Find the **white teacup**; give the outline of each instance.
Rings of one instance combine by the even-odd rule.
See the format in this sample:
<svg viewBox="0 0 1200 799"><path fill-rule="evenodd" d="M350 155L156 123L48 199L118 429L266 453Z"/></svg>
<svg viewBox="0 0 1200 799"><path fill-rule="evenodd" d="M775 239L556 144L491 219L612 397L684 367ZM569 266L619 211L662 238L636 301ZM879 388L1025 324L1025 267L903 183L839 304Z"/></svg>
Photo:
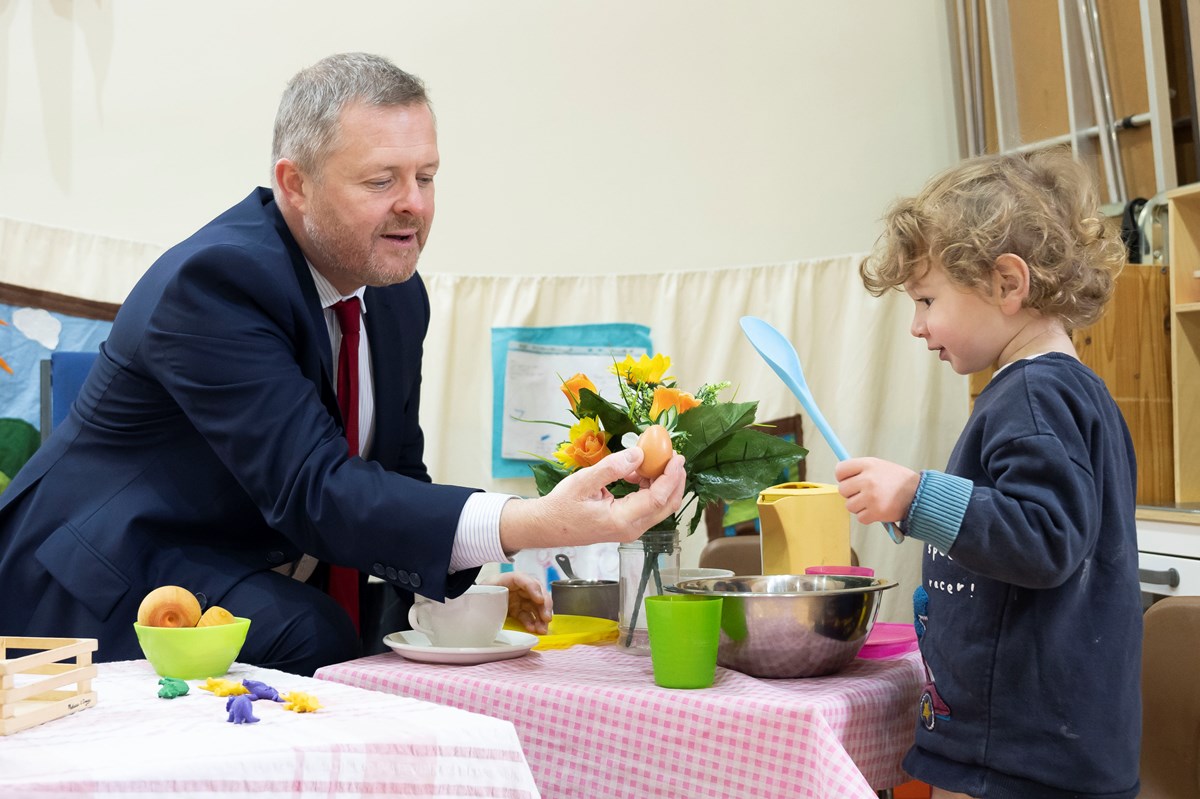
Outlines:
<svg viewBox="0 0 1200 799"><path fill-rule="evenodd" d="M489 646L496 640L506 618L508 609L508 589L504 586L476 584L459 597L440 603L417 595L408 615L408 620L413 629L425 634L434 646L460 648Z"/></svg>

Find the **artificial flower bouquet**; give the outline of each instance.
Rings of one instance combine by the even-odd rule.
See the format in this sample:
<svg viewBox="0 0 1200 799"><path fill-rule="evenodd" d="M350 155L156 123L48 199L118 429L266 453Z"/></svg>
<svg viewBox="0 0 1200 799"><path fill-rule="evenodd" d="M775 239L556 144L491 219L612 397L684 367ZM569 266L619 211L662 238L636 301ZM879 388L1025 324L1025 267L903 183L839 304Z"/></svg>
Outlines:
<svg viewBox="0 0 1200 799"><path fill-rule="evenodd" d="M718 401L718 394L730 385L726 382L704 384L693 394L680 390L669 373L671 358L660 354L629 356L609 368L619 379L619 402L600 397L593 382L581 373L563 381L562 388L576 421L572 423L551 422L570 431L551 459L544 459L532 465L539 495L546 495L558 482L573 471L593 465L607 455L636 444L638 437L655 425L665 428L673 449L686 456L684 503L670 523L677 527L690 506L692 510L686 533L695 532L707 503L732 501L756 496L762 490L779 482L780 476L807 454L807 450L782 438L755 429L756 402ZM617 497L638 490L638 486L620 480L608 488Z"/></svg>

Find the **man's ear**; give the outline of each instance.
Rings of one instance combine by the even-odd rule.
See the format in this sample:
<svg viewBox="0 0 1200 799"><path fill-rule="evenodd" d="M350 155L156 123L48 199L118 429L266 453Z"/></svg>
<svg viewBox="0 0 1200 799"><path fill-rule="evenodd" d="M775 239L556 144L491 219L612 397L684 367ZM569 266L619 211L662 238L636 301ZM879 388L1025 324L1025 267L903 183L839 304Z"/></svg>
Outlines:
<svg viewBox="0 0 1200 799"><path fill-rule="evenodd" d="M993 275L993 286L996 299L1004 313L1014 313L1021 309L1030 292L1030 282L1029 267L1023 258L1011 253L1004 253L996 259Z"/></svg>
<svg viewBox="0 0 1200 799"><path fill-rule="evenodd" d="M280 190L283 200L289 205L303 213L306 209L309 180L291 159L281 158L275 165L275 181Z"/></svg>

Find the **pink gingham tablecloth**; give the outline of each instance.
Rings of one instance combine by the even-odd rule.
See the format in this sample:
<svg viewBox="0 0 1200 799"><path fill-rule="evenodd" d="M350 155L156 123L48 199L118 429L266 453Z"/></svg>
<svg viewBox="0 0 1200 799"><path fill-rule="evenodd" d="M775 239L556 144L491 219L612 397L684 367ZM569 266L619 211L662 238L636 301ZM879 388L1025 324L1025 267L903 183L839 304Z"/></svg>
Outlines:
<svg viewBox="0 0 1200 799"><path fill-rule="evenodd" d="M500 797L504 799L533 799L539 795L512 724L452 708L234 663L226 679L262 681L282 693L299 692L314 695L322 707L314 713L285 712L281 703L257 699L251 707L258 723L236 724L227 722L226 699L198 687L206 681L189 680L189 694L172 699L158 698L159 677L145 660L98 664L92 686L98 696L95 707L0 738L0 797L72 797L133 798L254 796L258 799L293 797Z"/></svg>
<svg viewBox="0 0 1200 799"><path fill-rule="evenodd" d="M428 700L509 720L515 724L538 786L545 798L600 797L717 799L822 797L875 799L875 791L905 782L900 760L913 742L922 671L917 652L885 660L857 660L839 674L818 678L766 681L719 667L714 687L701 690L670 690L654 686L650 658L629 654L612 645L532 652L522 658L472 666L433 665L408 661L393 652L326 667L314 675L319 679Z"/></svg>

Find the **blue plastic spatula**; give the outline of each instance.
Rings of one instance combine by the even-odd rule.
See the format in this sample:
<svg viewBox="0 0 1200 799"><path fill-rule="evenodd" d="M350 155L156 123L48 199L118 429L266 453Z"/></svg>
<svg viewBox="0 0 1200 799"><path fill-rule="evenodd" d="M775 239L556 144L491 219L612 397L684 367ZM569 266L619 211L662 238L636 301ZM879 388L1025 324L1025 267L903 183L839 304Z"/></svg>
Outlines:
<svg viewBox="0 0 1200 799"><path fill-rule="evenodd" d="M793 345L783 334L766 322L756 317L745 316L740 319L740 324L747 338L761 356L798 399L839 460L850 459L849 454L825 419L813 397L805 380L798 355ZM885 522L884 526L894 542L901 543L904 537L895 527L893 523Z"/></svg>

